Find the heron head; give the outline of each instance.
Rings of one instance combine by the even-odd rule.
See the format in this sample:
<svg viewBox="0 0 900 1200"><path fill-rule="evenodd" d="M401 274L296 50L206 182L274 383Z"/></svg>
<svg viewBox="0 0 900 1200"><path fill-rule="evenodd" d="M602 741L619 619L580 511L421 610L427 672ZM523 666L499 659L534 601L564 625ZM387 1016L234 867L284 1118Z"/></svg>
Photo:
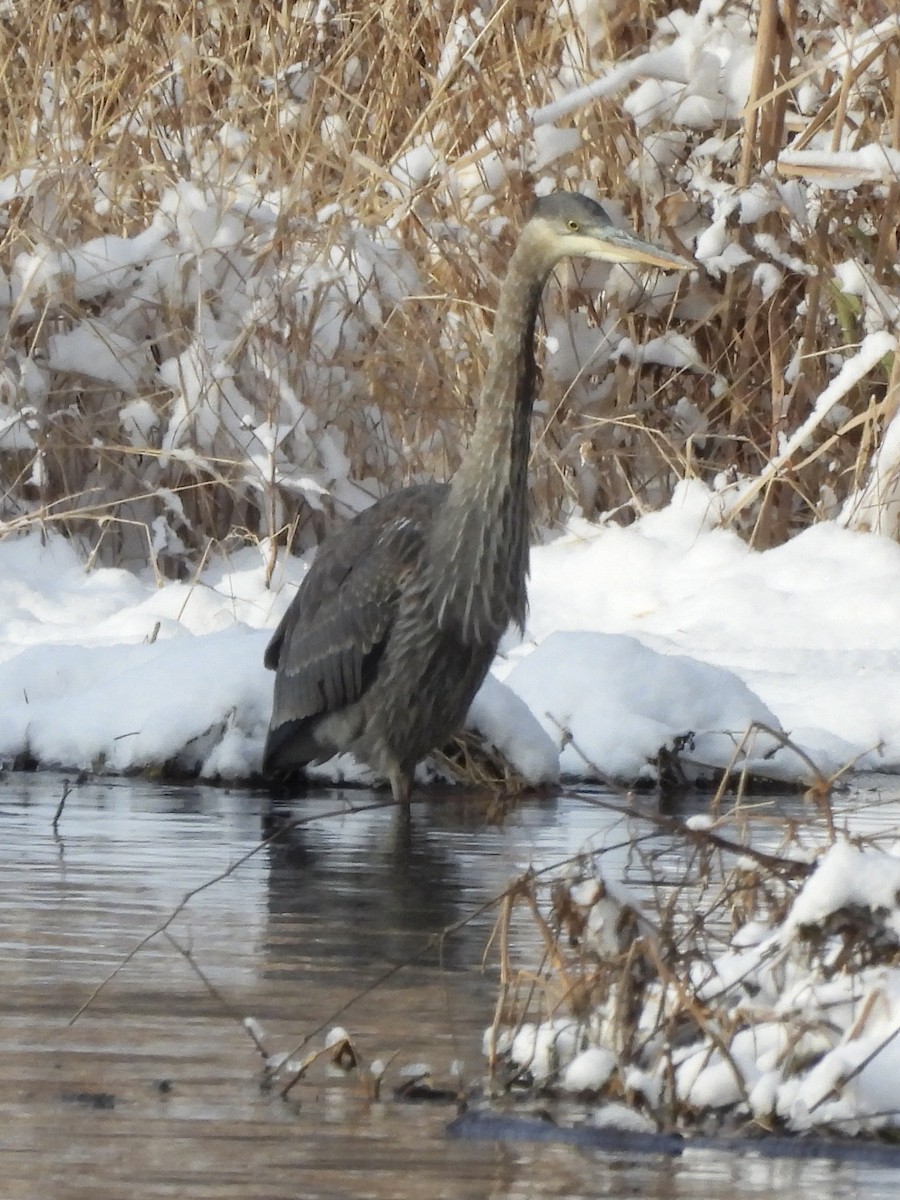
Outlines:
<svg viewBox="0 0 900 1200"><path fill-rule="evenodd" d="M579 193L555 193L536 200L528 223L552 263L564 257L585 257L613 263L641 264L667 269L689 269L691 264L682 258L641 238L631 230L617 228L601 205Z"/></svg>

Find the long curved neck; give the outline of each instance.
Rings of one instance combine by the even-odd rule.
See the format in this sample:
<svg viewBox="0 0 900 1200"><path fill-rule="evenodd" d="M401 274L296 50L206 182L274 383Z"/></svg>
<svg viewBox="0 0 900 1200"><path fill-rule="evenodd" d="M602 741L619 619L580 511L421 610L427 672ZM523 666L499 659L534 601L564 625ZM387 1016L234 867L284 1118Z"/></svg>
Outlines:
<svg viewBox="0 0 900 1200"><path fill-rule="evenodd" d="M535 395L536 373L534 354L534 332L538 308L546 276L529 268L528 260L520 262L518 253L513 256L501 291L494 326L492 350L478 405L476 424L470 442L451 484L451 494L458 501L473 503L493 498L510 483L524 487L530 439L530 419Z"/></svg>
<svg viewBox="0 0 900 1200"><path fill-rule="evenodd" d="M498 637L510 622L524 625L528 563L528 468L531 416L536 386L534 330L541 293L550 268L537 246L522 238L511 260L501 292L495 319L492 351L479 402L475 429L460 466L451 482L449 494L435 530L434 549L444 555L445 581L439 601L441 625L454 627L473 640Z"/></svg>

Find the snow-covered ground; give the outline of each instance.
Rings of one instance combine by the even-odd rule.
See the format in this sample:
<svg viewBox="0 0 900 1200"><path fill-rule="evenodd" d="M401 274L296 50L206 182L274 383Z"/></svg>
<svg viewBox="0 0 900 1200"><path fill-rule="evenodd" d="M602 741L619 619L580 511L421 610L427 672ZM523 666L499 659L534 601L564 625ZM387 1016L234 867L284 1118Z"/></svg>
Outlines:
<svg viewBox="0 0 900 1200"><path fill-rule="evenodd" d="M725 499L695 482L680 485L670 506L624 527L576 522L533 550L529 619L524 639L507 635L491 677L476 700L470 719L532 780L590 776L595 769L626 782L651 773L659 749L677 747L688 773L703 767L707 776L728 764L752 722L782 731L828 775L854 760L858 769L900 770L900 546L889 539L822 521L776 549L758 553L716 523ZM87 570L70 542L37 531L0 542L0 759L29 755L42 765L115 771L150 769L168 763L212 777L235 780L257 772L271 703L272 676L261 666L265 643L306 567L299 559L284 560L268 590L262 557L249 548L187 582L164 582L109 568ZM755 768L774 777L807 779L810 767L794 752L762 733L748 743ZM323 768L327 778L365 777L346 757Z"/></svg>

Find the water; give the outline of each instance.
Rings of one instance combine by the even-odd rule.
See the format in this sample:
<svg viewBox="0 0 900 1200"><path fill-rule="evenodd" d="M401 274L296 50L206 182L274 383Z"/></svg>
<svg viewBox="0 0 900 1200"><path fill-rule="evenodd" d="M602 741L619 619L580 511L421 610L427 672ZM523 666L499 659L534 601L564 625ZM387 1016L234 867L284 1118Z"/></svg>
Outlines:
<svg viewBox="0 0 900 1200"><path fill-rule="evenodd" d="M408 828L371 793L324 793L292 811L315 819L235 865L275 828L261 794L118 780L81 785L68 796L56 837L50 825L64 785L57 775L8 775L0 779L0 1176L1 1200L118 1200L128 1198L411 1198L643 1196L651 1200L739 1200L750 1196L894 1197L896 1172L820 1162L788 1164L691 1151L679 1159L619 1160L567 1146L451 1142L443 1134L455 1110L451 1101L410 1103L393 1097L403 1067L427 1061L437 1086L453 1088L458 1062L467 1085L481 1077L481 1033L492 1018L497 972L480 964L496 912L482 907L525 866L559 862L593 835L627 862L633 825L574 798L526 802L499 825L486 825L484 804L452 798L418 804ZM289 1052L313 1034L299 1057L322 1044L322 1032L339 1023L350 1030L365 1065L377 1057L390 1061L382 1097L375 1100L357 1072L345 1075L320 1059L287 1098L260 1086L264 1062L241 1022L248 1015L260 1022L267 1052ZM196 893L179 912L184 894L228 871L224 879ZM71 1019L115 968L119 968L74 1023ZM433 934L453 926L458 929L436 946Z"/></svg>

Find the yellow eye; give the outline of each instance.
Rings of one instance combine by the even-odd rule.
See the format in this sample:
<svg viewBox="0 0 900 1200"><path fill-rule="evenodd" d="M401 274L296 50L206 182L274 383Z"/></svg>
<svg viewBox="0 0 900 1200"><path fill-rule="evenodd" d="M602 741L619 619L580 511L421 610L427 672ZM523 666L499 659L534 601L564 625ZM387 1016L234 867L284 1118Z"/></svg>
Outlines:
<svg viewBox="0 0 900 1200"><path fill-rule="evenodd" d="M577 220L571 217L567 222L567 227L569 231L573 232L577 232L579 228L579 224Z"/></svg>

